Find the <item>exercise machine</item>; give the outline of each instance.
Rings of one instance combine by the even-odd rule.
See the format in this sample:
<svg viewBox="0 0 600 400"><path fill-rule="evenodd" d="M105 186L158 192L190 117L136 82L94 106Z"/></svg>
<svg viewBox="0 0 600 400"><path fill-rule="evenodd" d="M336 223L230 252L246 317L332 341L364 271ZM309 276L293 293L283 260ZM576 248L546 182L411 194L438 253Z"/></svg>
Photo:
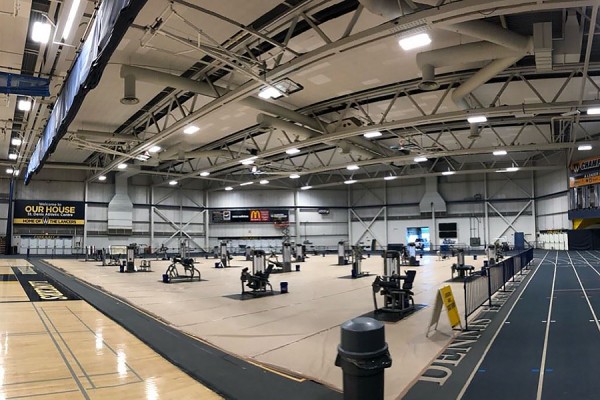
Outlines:
<svg viewBox="0 0 600 400"><path fill-rule="evenodd" d="M227 242L225 241L221 241L219 247L219 257L220 261L218 264L218 268L226 268L230 267L229 261L232 259L227 249Z"/></svg>
<svg viewBox="0 0 600 400"><path fill-rule="evenodd" d="M103 250L103 254L102 265L105 266L121 266L121 256L126 256L127 252L127 246L110 245L107 252Z"/></svg>
<svg viewBox="0 0 600 400"><path fill-rule="evenodd" d="M475 268L470 265L465 265L464 252L464 248L457 248L456 251L457 263L452 264L451 268L452 272L452 279L454 279L455 273L458 273L458 277L462 279L466 278L467 276L472 274L472 272Z"/></svg>
<svg viewBox="0 0 600 400"><path fill-rule="evenodd" d="M280 262L277 255L273 249L268 260L269 265L273 265L272 273L276 273L291 272L291 244L287 243L283 243L282 254L282 261Z"/></svg>
<svg viewBox="0 0 600 400"><path fill-rule="evenodd" d="M269 277L275 265L270 264L265 271L260 271L256 273L250 273L248 267L243 268L240 277L242 289L242 296L245 294L250 294L254 296L269 294L273 294L273 289L271 284L269 281ZM250 291L245 291L246 286L252 290Z"/></svg>
<svg viewBox="0 0 600 400"><path fill-rule="evenodd" d="M488 262L491 265L495 264L499 258L498 259L497 251L497 247L494 243L494 245L488 245L486 250Z"/></svg>
<svg viewBox="0 0 600 400"><path fill-rule="evenodd" d="M384 276L377 276L372 284L373 299L375 312L388 312L402 314L402 315L414 310L414 293L411 291L416 274L416 270L409 270L405 271L405 275L400 275L400 255L398 251L384 251ZM379 308L377 302L377 294L382 295L384 302L383 307Z"/></svg>
<svg viewBox="0 0 600 400"><path fill-rule="evenodd" d="M253 251L252 260L252 274L256 276L259 272L261 273L265 271L266 260L266 256L265 251L261 250L255 250Z"/></svg>
<svg viewBox="0 0 600 400"><path fill-rule="evenodd" d="M85 247L85 261L102 261L103 253L102 255L102 250L98 250L97 251L96 246L91 245Z"/></svg>
<svg viewBox="0 0 600 400"><path fill-rule="evenodd" d="M303 244L297 243L296 246L295 258L297 262L304 262L305 260L305 247Z"/></svg>
<svg viewBox="0 0 600 400"><path fill-rule="evenodd" d="M419 266L420 264L418 260L416 258L416 247L415 243L411 242L412 243L408 243L407 247L408 259L408 265L411 266Z"/></svg>
<svg viewBox="0 0 600 400"><path fill-rule="evenodd" d="M252 247L248 246L246 246L245 249L245 260L248 261L252 261L253 259L253 255L254 253Z"/></svg>
<svg viewBox="0 0 600 400"><path fill-rule="evenodd" d="M362 271L363 250L362 246L352 246L351 259L352 271L352 275L351 273L352 278L358 278L368 276L370 272Z"/></svg>
<svg viewBox="0 0 600 400"><path fill-rule="evenodd" d="M338 244L338 265L345 265L347 264L346 255L346 242L344 241L339 241Z"/></svg>
<svg viewBox="0 0 600 400"><path fill-rule="evenodd" d="M160 259L160 255L162 254L162 260L169 260L168 253L168 247L163 244L161 244L161 247L157 250L156 254L157 260Z"/></svg>
<svg viewBox="0 0 600 400"><path fill-rule="evenodd" d="M188 279L192 282L196 275L199 282L201 279L201 274L199 270L195 267L193 258L189 258L173 257L172 261L163 275L163 283L169 283L175 279ZM180 264L184 269L184 274L180 275L176 265Z"/></svg>

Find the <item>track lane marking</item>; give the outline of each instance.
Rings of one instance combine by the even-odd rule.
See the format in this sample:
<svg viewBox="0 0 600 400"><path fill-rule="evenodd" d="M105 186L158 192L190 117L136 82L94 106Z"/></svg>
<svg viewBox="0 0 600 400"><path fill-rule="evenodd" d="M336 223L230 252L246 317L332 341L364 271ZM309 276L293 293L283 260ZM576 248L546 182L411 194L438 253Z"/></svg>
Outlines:
<svg viewBox="0 0 600 400"><path fill-rule="evenodd" d="M555 321L551 319L552 309L554 297L554 292L556 277L558 258L558 253L557 251L554 267L552 284L547 318L546 322L546 326L540 367L539 372L538 385L537 389L536 400L541 400L542 396L543 384L545 373L545 367L547 354L549 333L550 329L550 324Z"/></svg>
<svg viewBox="0 0 600 400"><path fill-rule="evenodd" d="M479 370L482 363L494 342L497 337L511 314L513 310L518 303L528 286L530 282L534 279L535 275L540 268L542 264L545 260L549 252L548 250L535 270L531 275L531 277L526 283L518 297L513 304L502 322L499 326L498 329L490 341L473 370L457 397L456 400L461 400L470 384Z"/></svg>

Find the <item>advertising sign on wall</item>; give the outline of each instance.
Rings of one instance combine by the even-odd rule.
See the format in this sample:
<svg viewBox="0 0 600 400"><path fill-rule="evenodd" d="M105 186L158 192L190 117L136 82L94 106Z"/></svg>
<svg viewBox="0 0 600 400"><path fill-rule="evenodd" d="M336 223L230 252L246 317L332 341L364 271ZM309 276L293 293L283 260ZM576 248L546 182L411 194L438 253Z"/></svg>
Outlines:
<svg viewBox="0 0 600 400"><path fill-rule="evenodd" d="M47 201L25 200L16 200L14 204L14 217L13 224L36 225L84 225L85 213L85 207L84 202L70 201Z"/></svg>
<svg viewBox="0 0 600 400"><path fill-rule="evenodd" d="M596 184L600 183L600 157L589 158L581 160L571 163L570 168L570 174L569 187L576 187Z"/></svg>
<svg viewBox="0 0 600 400"><path fill-rule="evenodd" d="M262 222L264 223L280 221L284 222L289 220L289 210L276 210L254 209L246 209L244 210L216 210L211 212L211 222L216 223L227 223L231 222L236 223L247 223Z"/></svg>

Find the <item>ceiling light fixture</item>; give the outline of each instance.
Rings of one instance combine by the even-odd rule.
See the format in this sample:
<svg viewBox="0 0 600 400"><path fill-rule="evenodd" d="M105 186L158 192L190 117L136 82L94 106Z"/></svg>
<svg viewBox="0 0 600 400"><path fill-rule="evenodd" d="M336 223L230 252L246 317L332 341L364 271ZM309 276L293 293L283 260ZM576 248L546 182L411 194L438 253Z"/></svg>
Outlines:
<svg viewBox="0 0 600 400"><path fill-rule="evenodd" d="M260 180L259 184L260 183L262 185L268 184L270 182L267 180Z"/></svg>
<svg viewBox="0 0 600 400"><path fill-rule="evenodd" d="M491 153L495 156L502 156L507 155L507 151L505 150L496 150Z"/></svg>
<svg viewBox="0 0 600 400"><path fill-rule="evenodd" d="M229 191L233 190L233 187L229 186L224 188L225 191Z"/></svg>
<svg viewBox="0 0 600 400"><path fill-rule="evenodd" d="M31 110L32 106L32 104L31 100L19 100L17 104L17 107L19 111L27 112Z"/></svg>
<svg viewBox="0 0 600 400"><path fill-rule="evenodd" d="M591 108L590 108L585 112L589 115L596 115L600 114L600 107L593 107Z"/></svg>
<svg viewBox="0 0 600 400"><path fill-rule="evenodd" d="M258 97L265 99L276 99L281 97L284 95L289 95L299 91L303 89L301 85L295 82L288 78L285 79L264 87L259 90Z"/></svg>
<svg viewBox="0 0 600 400"><path fill-rule="evenodd" d="M453 175L457 172L450 170L446 171L444 171L443 170L442 175L446 176Z"/></svg>
<svg viewBox="0 0 600 400"><path fill-rule="evenodd" d="M157 153L161 151L163 149L159 146L156 145L149 148L151 149L147 150L151 153Z"/></svg>
<svg viewBox="0 0 600 400"><path fill-rule="evenodd" d="M513 167L510 167L506 168L506 171L509 172L515 172L519 170L519 167L511 166Z"/></svg>
<svg viewBox="0 0 600 400"><path fill-rule="evenodd" d="M98 178L99 181L106 181L107 177L104 175L100 175Z"/></svg>
<svg viewBox="0 0 600 400"><path fill-rule="evenodd" d="M260 90L258 96L263 99L276 99L284 95L283 94L277 89L273 87L269 86L265 87Z"/></svg>
<svg viewBox="0 0 600 400"><path fill-rule="evenodd" d="M169 185L174 186L178 184L179 183L175 180L171 180L170 182L169 180Z"/></svg>
<svg viewBox="0 0 600 400"><path fill-rule="evenodd" d="M248 182L245 182L240 184L240 186L244 186L251 185L255 182L251 182L252 181Z"/></svg>
<svg viewBox="0 0 600 400"><path fill-rule="evenodd" d="M117 168L122 170L127 168L128 165L126 163L122 163L118 165Z"/></svg>
<svg viewBox="0 0 600 400"><path fill-rule="evenodd" d="M487 122L487 120L486 116L480 115L474 115L476 116L471 116L467 118L467 121L471 124Z"/></svg>
<svg viewBox="0 0 600 400"><path fill-rule="evenodd" d="M344 181L344 184L353 184L357 182L356 180L351 180L353 179Z"/></svg>
<svg viewBox="0 0 600 400"><path fill-rule="evenodd" d="M22 143L22 139L17 137L11 139L11 144L15 146L20 146Z"/></svg>
<svg viewBox="0 0 600 400"><path fill-rule="evenodd" d="M73 0L67 19L62 35L62 39L67 40L73 25L74 20L78 9L79 8L80 0Z"/></svg>
<svg viewBox="0 0 600 400"><path fill-rule="evenodd" d="M404 38L399 40L399 44L402 49L406 51L425 46L431 43L431 37L426 33L418 34Z"/></svg>
<svg viewBox="0 0 600 400"><path fill-rule="evenodd" d="M377 137L382 136L382 133L380 131L374 130L375 131L370 131L363 134L364 137L367 138L373 138Z"/></svg>
<svg viewBox="0 0 600 400"><path fill-rule="evenodd" d="M385 176L383 179L387 181L393 180L397 179L397 176L393 175L388 175L390 176Z"/></svg>
<svg viewBox="0 0 600 400"><path fill-rule="evenodd" d="M288 177L291 179L296 179L300 178L300 175L298 174L292 174Z"/></svg>
<svg viewBox="0 0 600 400"><path fill-rule="evenodd" d="M257 156L254 156L247 158L240 161L241 164L246 165L250 165L254 163L254 160L258 158Z"/></svg>
<svg viewBox="0 0 600 400"><path fill-rule="evenodd" d="M578 150L581 151L588 151L592 149L592 145L588 144L582 144L578 146Z"/></svg>
<svg viewBox="0 0 600 400"><path fill-rule="evenodd" d="M185 128L184 127L183 133L189 135L193 134L199 131L200 129L200 128L194 125L190 125Z"/></svg>
<svg viewBox="0 0 600 400"><path fill-rule="evenodd" d="M427 157L423 156L418 156L414 158L414 162L421 163L419 162L424 162L428 160Z"/></svg>
<svg viewBox="0 0 600 400"><path fill-rule="evenodd" d="M205 177L210 175L210 172L206 171L204 171L200 173L200 176Z"/></svg>
<svg viewBox="0 0 600 400"><path fill-rule="evenodd" d="M16 160L18 158L18 154L14 153L10 153L8 156L9 159L12 160Z"/></svg>
<svg viewBox="0 0 600 400"><path fill-rule="evenodd" d="M7 168L6 171L7 174L12 174L14 173L14 169L12 168Z"/></svg>
<svg viewBox="0 0 600 400"><path fill-rule="evenodd" d="M303 186L299 189L304 190L308 190L312 188L312 186L308 185L304 186Z"/></svg>
<svg viewBox="0 0 600 400"><path fill-rule="evenodd" d="M292 148L287 150L286 149L286 154L291 155L292 155L296 154L300 152L300 150L296 148Z"/></svg>
<svg viewBox="0 0 600 400"><path fill-rule="evenodd" d="M51 31L51 25L48 23L41 22L37 21L39 22L34 22L32 29L31 37L32 41L39 43L44 43L42 44L48 43L50 37Z"/></svg>
<svg viewBox="0 0 600 400"><path fill-rule="evenodd" d="M356 165L352 164L354 165L349 165L345 168L348 170L358 170L360 167L357 165Z"/></svg>

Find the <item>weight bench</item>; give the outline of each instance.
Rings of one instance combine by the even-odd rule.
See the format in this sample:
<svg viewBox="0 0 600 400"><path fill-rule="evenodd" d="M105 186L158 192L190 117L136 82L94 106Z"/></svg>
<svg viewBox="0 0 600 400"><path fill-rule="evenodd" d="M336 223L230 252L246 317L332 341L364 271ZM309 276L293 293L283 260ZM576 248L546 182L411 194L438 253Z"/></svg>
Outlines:
<svg viewBox="0 0 600 400"><path fill-rule="evenodd" d="M273 264L270 264L264 272L258 272L254 275L250 272L248 267L246 267L242 270L240 278L241 282L242 290L242 295L247 293L255 296L265 294L273 294L273 290L272 286L269 281L269 276L273 269ZM248 288L253 289L249 292L245 290L245 286L250 287Z"/></svg>
<svg viewBox="0 0 600 400"><path fill-rule="evenodd" d="M415 306L413 297L414 293L412 292L413 284L416 274L416 270L407 270L404 275L395 274L391 276L377 276L375 280L372 284L372 288L375 313L380 312L387 312L404 314L410 311L414 310ZM379 308L376 299L376 294L381 294L384 299L384 303L383 307Z"/></svg>
<svg viewBox="0 0 600 400"><path fill-rule="evenodd" d="M174 279L188 279L192 282L196 274L199 282L201 280L201 276L200 272L194 265L194 258L188 258L174 257L171 263L163 276L163 282L167 283ZM184 276L179 274L177 268L177 264L183 266L185 272Z"/></svg>

